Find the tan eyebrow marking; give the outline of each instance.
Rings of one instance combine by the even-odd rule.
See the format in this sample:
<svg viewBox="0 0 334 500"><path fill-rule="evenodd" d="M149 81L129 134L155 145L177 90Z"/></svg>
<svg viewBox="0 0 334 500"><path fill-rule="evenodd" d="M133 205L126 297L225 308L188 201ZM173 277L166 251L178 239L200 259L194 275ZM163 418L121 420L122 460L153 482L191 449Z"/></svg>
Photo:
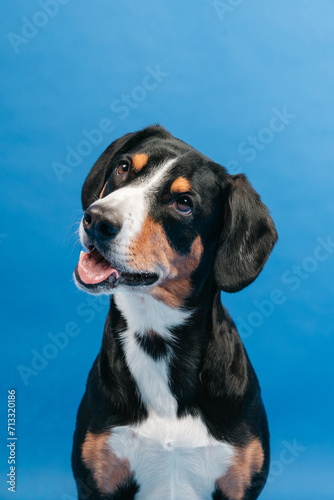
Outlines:
<svg viewBox="0 0 334 500"><path fill-rule="evenodd" d="M148 159L148 155L144 153L138 153L133 156L132 161L133 167L136 172L139 172L147 163Z"/></svg>
<svg viewBox="0 0 334 500"><path fill-rule="evenodd" d="M102 190L99 196L99 198L100 200L103 196L103 194L107 185L108 181L104 184L104 185Z"/></svg>
<svg viewBox="0 0 334 500"><path fill-rule="evenodd" d="M181 193L190 191L191 187L191 185L189 181L185 178L183 177L179 177L172 183L171 188L171 192L177 193Z"/></svg>

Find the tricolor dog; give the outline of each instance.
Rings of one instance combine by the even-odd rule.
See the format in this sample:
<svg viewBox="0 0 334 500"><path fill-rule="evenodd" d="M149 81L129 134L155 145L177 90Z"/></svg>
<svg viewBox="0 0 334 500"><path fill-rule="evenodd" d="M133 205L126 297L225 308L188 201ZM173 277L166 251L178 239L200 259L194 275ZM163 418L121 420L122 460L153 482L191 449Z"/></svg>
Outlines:
<svg viewBox="0 0 334 500"><path fill-rule="evenodd" d="M137 500L251 500L257 498L265 484L269 465L269 433L258 381L233 322L220 302L220 291L237 292L251 283L261 271L277 239L275 227L267 209L244 175L229 175L223 167L215 163L159 126L152 126L136 133L130 133L112 143L95 163L84 184L82 191L83 216L79 232L84 249L74 274L76 285L90 294L110 294L110 305L100 351L89 375L86 391L79 409L74 440L72 463L80 499Z"/></svg>

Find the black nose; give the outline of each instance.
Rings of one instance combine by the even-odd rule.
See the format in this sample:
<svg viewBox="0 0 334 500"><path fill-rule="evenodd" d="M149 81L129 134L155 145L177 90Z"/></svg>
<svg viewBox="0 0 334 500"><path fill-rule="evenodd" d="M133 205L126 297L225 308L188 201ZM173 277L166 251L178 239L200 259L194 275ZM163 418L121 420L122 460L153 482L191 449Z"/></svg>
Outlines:
<svg viewBox="0 0 334 500"><path fill-rule="evenodd" d="M121 226L120 222L115 219L113 221L105 216L101 210L97 207L92 206L85 211L83 218L83 226L87 234L89 234L92 238L103 239L111 239L115 237L120 230Z"/></svg>

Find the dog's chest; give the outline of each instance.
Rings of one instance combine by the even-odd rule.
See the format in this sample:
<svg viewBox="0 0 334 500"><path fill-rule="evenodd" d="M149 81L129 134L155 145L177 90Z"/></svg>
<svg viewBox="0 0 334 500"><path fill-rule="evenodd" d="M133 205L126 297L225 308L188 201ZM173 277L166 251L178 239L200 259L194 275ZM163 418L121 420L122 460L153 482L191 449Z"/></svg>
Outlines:
<svg viewBox="0 0 334 500"><path fill-rule="evenodd" d="M225 474L233 459L233 447L227 443L219 442L210 436L205 426L199 417L186 416L180 419L163 417L151 413L146 421L136 426L122 426L113 428L107 441L111 451L120 459L126 459L140 489L136 496L136 500L155 500L159 499L172 500L181 500L185 499L200 500L212 498L216 479Z"/></svg>
<svg viewBox="0 0 334 500"><path fill-rule="evenodd" d="M123 348L127 365L136 383L139 394L148 412L148 418L139 425L112 427L107 442L110 450L121 460L126 460L133 475L140 488L135 500L200 500L212 498L216 480L224 475L233 461L234 449L230 444L215 440L209 433L201 418L189 415L181 418L177 417L177 401L169 385L171 353L169 348L161 358L150 355L138 342L138 334L152 327L163 339L173 340L169 333L171 325L183 323L187 316L186 312L178 315L160 304L152 304L146 299L146 307L155 307L145 319L145 327L143 323L144 316L139 314L132 320L131 315L125 307L129 305L129 299L123 301L119 293L117 297L117 304L127 318L130 327L121 334ZM135 303L131 303L132 309Z"/></svg>

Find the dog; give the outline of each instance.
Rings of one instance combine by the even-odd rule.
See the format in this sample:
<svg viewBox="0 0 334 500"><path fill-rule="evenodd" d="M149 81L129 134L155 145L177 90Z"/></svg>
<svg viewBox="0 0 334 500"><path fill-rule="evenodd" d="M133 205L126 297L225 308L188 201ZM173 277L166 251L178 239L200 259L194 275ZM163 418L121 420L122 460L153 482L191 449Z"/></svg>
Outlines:
<svg viewBox="0 0 334 500"><path fill-rule="evenodd" d="M84 212L79 231L80 240L86 252L82 252L74 274L75 285L90 294L110 294L110 309L106 320L101 348L89 375L85 393L78 411L72 456L72 466L77 485L79 499L138 500L252 500L258 497L265 484L269 466L269 430L258 381L232 319L221 304L220 291L237 292L253 282L262 269L277 239L277 233L269 211L243 174L231 175L222 167L174 136L158 124L116 139L101 155L89 173L82 188L82 204Z"/></svg>

